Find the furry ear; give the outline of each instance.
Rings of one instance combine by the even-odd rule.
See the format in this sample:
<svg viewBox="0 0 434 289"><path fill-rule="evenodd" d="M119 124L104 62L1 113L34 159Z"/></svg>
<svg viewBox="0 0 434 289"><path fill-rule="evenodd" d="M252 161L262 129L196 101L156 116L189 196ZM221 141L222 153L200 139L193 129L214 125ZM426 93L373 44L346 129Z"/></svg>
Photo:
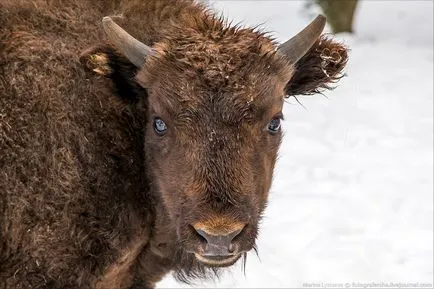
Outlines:
<svg viewBox="0 0 434 289"><path fill-rule="evenodd" d="M140 95L143 95L145 90L136 83L135 76L138 71L138 68L112 46L109 44L100 44L89 48L80 54L80 62L86 69L98 75L106 77L111 79L114 85L117 95L128 102L135 103L139 100Z"/></svg>
<svg viewBox="0 0 434 289"><path fill-rule="evenodd" d="M318 93L325 89L331 89L333 88L332 84L336 82L343 77L342 71L348 60L347 48L339 43L335 42L323 35L317 41L311 48L295 65L296 70L293 76L287 85L286 92L288 96L301 95L308 95Z"/></svg>

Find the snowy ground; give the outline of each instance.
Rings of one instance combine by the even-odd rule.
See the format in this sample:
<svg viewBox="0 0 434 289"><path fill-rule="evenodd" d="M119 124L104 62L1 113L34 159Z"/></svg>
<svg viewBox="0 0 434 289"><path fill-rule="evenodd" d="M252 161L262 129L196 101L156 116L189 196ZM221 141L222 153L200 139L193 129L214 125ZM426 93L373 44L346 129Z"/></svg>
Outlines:
<svg viewBox="0 0 434 289"><path fill-rule="evenodd" d="M281 149L270 200L261 229L258 245L260 260L252 253L248 256L245 276L239 265L234 267L218 282L198 283L196 287L300 287L305 283L386 282L408 282L433 283L433 1L364 1L359 3L356 19L356 36L338 35L351 49L350 59L347 71L348 77L342 80L336 90L327 93L328 99L320 95L301 99L306 109L292 101L285 106L285 138ZM231 19L253 25L261 23L280 40L286 40L309 22L313 15L302 9L305 1L215 1L212 5ZM162 288L187 286L168 277L157 285Z"/></svg>

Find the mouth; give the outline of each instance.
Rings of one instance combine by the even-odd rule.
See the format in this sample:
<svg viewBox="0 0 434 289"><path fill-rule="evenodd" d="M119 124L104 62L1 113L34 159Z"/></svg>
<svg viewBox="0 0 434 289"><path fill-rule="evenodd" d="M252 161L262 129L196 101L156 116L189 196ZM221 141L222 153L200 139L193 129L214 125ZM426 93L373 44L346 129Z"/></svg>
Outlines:
<svg viewBox="0 0 434 289"><path fill-rule="evenodd" d="M194 253L197 260L206 265L216 267L224 267L232 265L241 257L241 254L225 256L204 256L197 253Z"/></svg>

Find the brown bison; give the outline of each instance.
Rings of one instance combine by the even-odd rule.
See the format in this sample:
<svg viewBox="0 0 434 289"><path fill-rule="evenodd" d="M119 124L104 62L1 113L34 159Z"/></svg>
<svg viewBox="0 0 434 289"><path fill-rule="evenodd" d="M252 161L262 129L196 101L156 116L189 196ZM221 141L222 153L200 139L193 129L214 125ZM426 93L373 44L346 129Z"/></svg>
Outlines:
<svg viewBox="0 0 434 289"><path fill-rule="evenodd" d="M187 281L195 277L207 278L217 273L219 267L230 266L254 247L260 218L265 206L281 136L280 123L284 98L292 95L316 93L337 80L347 60L346 48L321 35L326 20L321 15L297 35L281 45L276 44L267 34L254 29L232 26L202 4L191 1L85 0L0 0L0 288L151 288L168 272L173 271L179 279Z"/></svg>

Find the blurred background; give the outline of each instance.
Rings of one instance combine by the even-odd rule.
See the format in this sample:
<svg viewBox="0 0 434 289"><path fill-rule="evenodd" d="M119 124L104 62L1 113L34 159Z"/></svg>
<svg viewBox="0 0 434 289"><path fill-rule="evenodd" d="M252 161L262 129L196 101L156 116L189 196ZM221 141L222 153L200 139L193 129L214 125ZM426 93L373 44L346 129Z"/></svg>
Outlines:
<svg viewBox="0 0 434 289"><path fill-rule="evenodd" d="M201 287L296 288L314 284L324 286L328 283L334 283L338 286L347 283L391 282L433 284L433 1L304 0L300 1L208 1L211 6L231 20L250 26L259 25L280 41L285 41L307 25L318 13L325 14L329 22L325 32L337 33L335 37L351 49L346 75L337 85L336 89L320 95L298 98L302 105L290 98L285 105L284 139L281 149L269 202L261 227L258 243L259 257L252 253L248 255L245 274L240 263L227 271L219 281L187 285L177 282L170 276L158 284L158 288Z"/></svg>

